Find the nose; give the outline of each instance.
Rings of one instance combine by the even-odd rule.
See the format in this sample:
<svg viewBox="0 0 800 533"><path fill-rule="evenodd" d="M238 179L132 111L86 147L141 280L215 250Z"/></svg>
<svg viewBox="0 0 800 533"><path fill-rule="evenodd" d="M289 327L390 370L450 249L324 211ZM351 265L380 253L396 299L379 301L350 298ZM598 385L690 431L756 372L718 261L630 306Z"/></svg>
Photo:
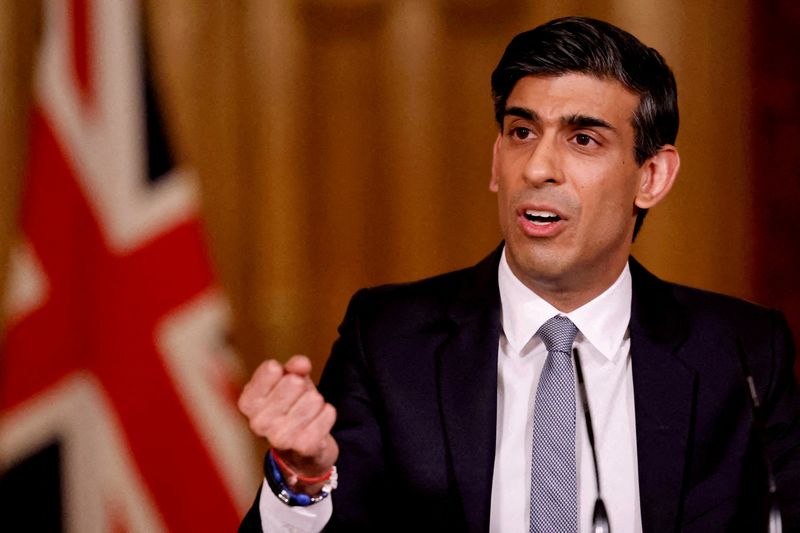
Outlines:
<svg viewBox="0 0 800 533"><path fill-rule="evenodd" d="M546 133L535 143L531 145L529 156L527 161L523 170L523 177L527 183L535 187L539 187L551 184L558 184L563 181L562 176L558 148L555 136L550 133Z"/></svg>

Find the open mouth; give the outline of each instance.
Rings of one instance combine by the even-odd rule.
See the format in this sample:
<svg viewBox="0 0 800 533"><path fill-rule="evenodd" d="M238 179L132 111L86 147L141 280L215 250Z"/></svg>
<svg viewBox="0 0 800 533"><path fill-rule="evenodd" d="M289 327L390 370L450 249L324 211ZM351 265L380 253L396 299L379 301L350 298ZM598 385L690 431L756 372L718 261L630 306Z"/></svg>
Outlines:
<svg viewBox="0 0 800 533"><path fill-rule="evenodd" d="M541 211L529 209L524 211L524 217L534 225L545 225L557 222L562 218L554 213L546 211Z"/></svg>

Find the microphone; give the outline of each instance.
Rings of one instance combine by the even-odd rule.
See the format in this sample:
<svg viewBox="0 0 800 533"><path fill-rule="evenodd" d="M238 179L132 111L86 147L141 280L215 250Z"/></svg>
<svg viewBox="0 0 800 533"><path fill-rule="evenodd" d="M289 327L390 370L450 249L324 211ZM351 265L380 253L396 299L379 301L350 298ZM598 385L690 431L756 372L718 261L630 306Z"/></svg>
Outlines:
<svg viewBox="0 0 800 533"><path fill-rule="evenodd" d="M737 352L742 371L746 380L754 427L760 441L764 463L767 471L769 512L768 519L768 533L782 533L782 520L776 497L777 487L772 462L767 452L766 432L761 408L761 404L749 366L740 340L737 338Z"/></svg>
<svg viewBox="0 0 800 533"><path fill-rule="evenodd" d="M580 399L583 409L588 438L590 445L595 475L597 497L595 503L593 512L591 529L592 533L610 533L610 525L605 506L602 499L596 448L594 438L593 428L586 390L578 351L577 348L573 348L573 352ZM776 533L780 533L779 529Z"/></svg>

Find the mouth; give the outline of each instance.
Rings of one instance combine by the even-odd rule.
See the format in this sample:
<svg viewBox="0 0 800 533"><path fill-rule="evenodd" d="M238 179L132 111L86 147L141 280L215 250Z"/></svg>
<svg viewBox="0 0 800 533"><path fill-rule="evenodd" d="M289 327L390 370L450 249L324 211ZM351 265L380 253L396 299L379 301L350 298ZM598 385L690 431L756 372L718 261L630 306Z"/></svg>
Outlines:
<svg viewBox="0 0 800 533"><path fill-rule="evenodd" d="M555 237L566 230L566 226L569 217L564 217L561 212L554 209L549 206L532 206L528 207L520 207L517 211L517 215L518 227L525 236L533 238L548 238Z"/></svg>
<svg viewBox="0 0 800 533"><path fill-rule="evenodd" d="M523 214L523 217L534 225L543 226L557 222L561 220L561 217L557 214L553 212L540 210L526 209Z"/></svg>

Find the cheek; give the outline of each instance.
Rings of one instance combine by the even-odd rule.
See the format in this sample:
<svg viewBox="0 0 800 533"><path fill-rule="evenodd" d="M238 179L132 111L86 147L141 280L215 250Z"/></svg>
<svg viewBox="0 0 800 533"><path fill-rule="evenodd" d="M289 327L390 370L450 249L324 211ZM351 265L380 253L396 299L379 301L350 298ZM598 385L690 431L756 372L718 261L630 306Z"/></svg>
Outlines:
<svg viewBox="0 0 800 533"><path fill-rule="evenodd" d="M497 208L497 213L501 231L505 234L505 231L508 225L507 214L509 210L506 191L502 185L502 181L497 181L497 188L492 190L496 194Z"/></svg>
<svg viewBox="0 0 800 533"><path fill-rule="evenodd" d="M511 202L514 195L513 185L508 178L502 176L493 178L492 182L493 186L492 190L497 195L498 207L508 206Z"/></svg>
<svg viewBox="0 0 800 533"><path fill-rule="evenodd" d="M601 179L596 182L582 184L578 188L578 193L581 198L583 214L583 222L590 233L607 233L624 226L634 213L635 191L628 180Z"/></svg>
<svg viewBox="0 0 800 533"><path fill-rule="evenodd" d="M606 242L628 241L628 235L633 229L635 221L635 210L633 206L633 199L632 195L622 194L618 190L615 194L606 196L605 201L596 206L595 221L595 226L592 230L595 234L597 239Z"/></svg>

